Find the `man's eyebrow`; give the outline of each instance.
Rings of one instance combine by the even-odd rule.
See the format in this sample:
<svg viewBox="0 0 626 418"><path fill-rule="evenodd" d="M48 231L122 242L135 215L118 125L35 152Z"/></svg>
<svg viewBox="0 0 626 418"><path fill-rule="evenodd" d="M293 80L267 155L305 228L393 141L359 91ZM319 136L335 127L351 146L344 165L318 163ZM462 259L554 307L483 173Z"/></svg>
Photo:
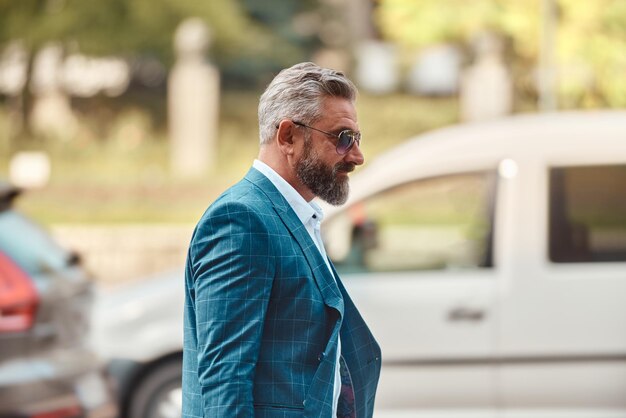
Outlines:
<svg viewBox="0 0 626 418"><path fill-rule="evenodd" d="M342 123L341 125L340 125L336 128L330 128L329 131L331 132L335 132L339 133L342 131L348 130L356 132L360 132L360 130L347 125Z"/></svg>
<svg viewBox="0 0 626 418"><path fill-rule="evenodd" d="M344 126L339 128L336 130L338 134L339 133L342 131L346 131L347 130L355 132L360 132L360 130L359 129L355 129L351 127L344 125L342 125Z"/></svg>

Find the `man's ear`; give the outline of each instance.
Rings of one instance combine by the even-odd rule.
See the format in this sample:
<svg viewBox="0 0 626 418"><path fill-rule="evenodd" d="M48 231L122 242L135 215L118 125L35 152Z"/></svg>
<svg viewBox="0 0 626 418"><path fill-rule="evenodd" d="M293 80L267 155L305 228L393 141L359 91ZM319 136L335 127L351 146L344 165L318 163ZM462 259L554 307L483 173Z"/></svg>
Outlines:
<svg viewBox="0 0 626 418"><path fill-rule="evenodd" d="M292 155L294 152L294 145L295 125L292 121L285 119L280 122L278 126L277 135L277 144L282 153L286 155Z"/></svg>

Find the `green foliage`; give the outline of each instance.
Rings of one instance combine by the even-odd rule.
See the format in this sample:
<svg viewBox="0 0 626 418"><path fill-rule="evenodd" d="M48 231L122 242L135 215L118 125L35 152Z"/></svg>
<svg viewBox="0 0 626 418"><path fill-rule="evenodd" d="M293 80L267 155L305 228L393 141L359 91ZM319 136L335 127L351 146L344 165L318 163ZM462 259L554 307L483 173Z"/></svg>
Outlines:
<svg viewBox="0 0 626 418"><path fill-rule="evenodd" d="M404 0L379 0L379 6L376 17L377 23L383 34L387 38L405 45L416 47L424 47L434 43L445 41L466 41L480 29L490 29L505 33L525 33L524 45L536 45L537 37L535 26L539 12L537 2L530 3L526 0L509 0L505 1L489 0L474 0L470 2L463 0L422 0L418 1Z"/></svg>
<svg viewBox="0 0 626 418"><path fill-rule="evenodd" d="M421 0L378 0L377 23L384 37L410 48L419 48L438 42L456 42L466 44L477 31L486 29L498 32L512 40L514 60L511 65L528 73L532 71L538 61L541 29L541 0ZM626 20L626 3L622 0L597 0L591 1L569 0L555 0L558 8L558 26L556 43L560 97L563 107L626 106ZM518 85L528 81L520 79Z"/></svg>
<svg viewBox="0 0 626 418"><path fill-rule="evenodd" d="M173 59L173 35L178 24L188 17L201 17L211 28L214 42L211 51L214 60L224 67L235 66L247 58L254 62L274 62L274 66L279 67L302 57L303 52L291 32L285 35L277 34L267 23L251 16L239 1L227 0L198 1L194 0L110 0L97 2L80 0L0 0L0 45L15 39L22 39L30 51L35 51L48 41L58 41L71 48L75 46L83 53L97 55L151 55L169 64ZM293 13L307 5L305 3L291 7ZM290 21L290 16L282 16L283 27Z"/></svg>

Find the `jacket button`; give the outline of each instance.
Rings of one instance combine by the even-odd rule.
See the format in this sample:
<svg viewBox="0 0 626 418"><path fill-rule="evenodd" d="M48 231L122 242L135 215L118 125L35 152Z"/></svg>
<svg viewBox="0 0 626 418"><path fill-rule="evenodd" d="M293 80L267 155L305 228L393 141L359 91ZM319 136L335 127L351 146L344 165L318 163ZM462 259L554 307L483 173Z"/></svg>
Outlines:
<svg viewBox="0 0 626 418"><path fill-rule="evenodd" d="M321 362L325 355L324 353L320 353L317 358L317 360Z"/></svg>

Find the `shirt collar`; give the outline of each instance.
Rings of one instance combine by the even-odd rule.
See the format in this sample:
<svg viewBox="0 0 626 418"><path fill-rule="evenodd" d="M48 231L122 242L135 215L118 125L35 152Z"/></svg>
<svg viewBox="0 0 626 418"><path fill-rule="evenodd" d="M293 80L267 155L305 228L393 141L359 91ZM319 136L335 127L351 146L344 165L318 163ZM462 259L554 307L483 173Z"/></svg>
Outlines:
<svg viewBox="0 0 626 418"><path fill-rule="evenodd" d="M316 203L314 201L308 202L285 180L269 166L259 160L255 159L253 163L253 167L266 176L278 190L287 201L298 217L303 224L307 224L313 218L317 219L321 222L323 218L323 213L321 207Z"/></svg>

